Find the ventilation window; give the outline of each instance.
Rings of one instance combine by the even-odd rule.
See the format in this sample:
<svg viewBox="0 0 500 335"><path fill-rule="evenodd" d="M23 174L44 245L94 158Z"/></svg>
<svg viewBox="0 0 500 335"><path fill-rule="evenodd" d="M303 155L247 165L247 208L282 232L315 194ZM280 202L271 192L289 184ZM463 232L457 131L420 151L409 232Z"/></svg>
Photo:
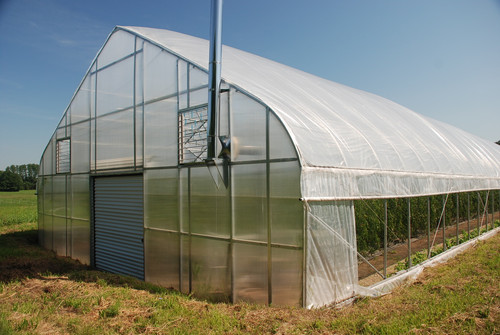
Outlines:
<svg viewBox="0 0 500 335"><path fill-rule="evenodd" d="M56 159L57 173L66 173L70 172L70 139L63 139L57 141L56 155Z"/></svg>
<svg viewBox="0 0 500 335"><path fill-rule="evenodd" d="M205 105L191 108L179 111L179 164L202 162L207 158L207 134L208 112L208 108L206 104Z"/></svg>

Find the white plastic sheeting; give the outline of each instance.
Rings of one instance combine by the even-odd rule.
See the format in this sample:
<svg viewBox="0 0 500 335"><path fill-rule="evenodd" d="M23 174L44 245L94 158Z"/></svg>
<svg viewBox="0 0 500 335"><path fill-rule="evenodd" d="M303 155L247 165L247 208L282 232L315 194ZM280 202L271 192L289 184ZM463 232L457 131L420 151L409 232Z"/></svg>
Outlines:
<svg viewBox="0 0 500 335"><path fill-rule="evenodd" d="M303 169L301 189L304 198L337 200L370 197L414 196L483 189L500 188L500 147L494 144L443 123L427 118L384 98L339 84L239 50L223 46L222 76L225 81L239 87L270 107L283 123L296 147ZM159 29L132 27L120 27L143 37L206 69L208 61L208 41L179 33Z"/></svg>
<svg viewBox="0 0 500 335"><path fill-rule="evenodd" d="M306 203L308 224L307 229L306 268L306 281L305 304L307 308L317 307L340 302L353 296L357 285L357 278L358 274L355 229L354 222L354 207L352 201L337 201L335 202L318 202Z"/></svg>

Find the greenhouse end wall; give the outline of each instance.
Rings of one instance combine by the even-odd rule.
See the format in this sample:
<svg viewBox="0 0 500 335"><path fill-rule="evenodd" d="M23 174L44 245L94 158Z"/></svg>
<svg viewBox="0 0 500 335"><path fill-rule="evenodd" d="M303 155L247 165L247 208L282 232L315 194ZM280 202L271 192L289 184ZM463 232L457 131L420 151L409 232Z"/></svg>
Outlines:
<svg viewBox="0 0 500 335"><path fill-rule="evenodd" d="M219 135L230 137L232 142L229 164L208 169L204 161L206 154L203 141L206 137L207 73L194 64L123 30L117 29L112 33L82 81L43 154L38 185L40 244L60 255L75 258L86 264L108 269L102 262L112 258L110 268L119 273L134 275L118 267L117 263L129 261L130 255L121 255L128 238L144 238L144 280L217 301L242 301L302 306L304 247L304 209L300 200L300 167L295 149L287 132L272 111L237 88L224 84L228 91L221 95ZM110 229L104 222L101 200L105 192L116 192L116 202L126 202L131 191L117 181L126 176L136 176L140 182L134 192L142 192L143 232L125 236L103 230ZM116 241L104 246L103 234L116 235ZM118 229L127 230L127 221L117 215ZM108 183L112 184L113 190L106 189Z"/></svg>

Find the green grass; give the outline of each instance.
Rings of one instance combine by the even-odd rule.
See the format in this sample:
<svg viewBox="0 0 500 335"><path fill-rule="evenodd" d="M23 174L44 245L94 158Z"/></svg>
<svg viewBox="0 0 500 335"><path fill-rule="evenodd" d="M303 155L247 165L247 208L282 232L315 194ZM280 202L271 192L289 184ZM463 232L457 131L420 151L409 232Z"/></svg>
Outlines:
<svg viewBox="0 0 500 335"><path fill-rule="evenodd" d="M0 229L4 229L8 226L21 223L31 223L37 221L37 198L34 190L25 190L17 192L0 192Z"/></svg>
<svg viewBox="0 0 500 335"><path fill-rule="evenodd" d="M36 224L19 223L0 231L0 334L211 334L392 334L412 333L425 334L498 334L500 330L500 234L478 243L446 264L425 270L413 285L396 289L392 294L383 297L358 299L353 305L340 310L325 308L310 310L288 307L214 303L197 300L174 291L131 278L93 270L68 258L58 257L52 252L38 247Z"/></svg>

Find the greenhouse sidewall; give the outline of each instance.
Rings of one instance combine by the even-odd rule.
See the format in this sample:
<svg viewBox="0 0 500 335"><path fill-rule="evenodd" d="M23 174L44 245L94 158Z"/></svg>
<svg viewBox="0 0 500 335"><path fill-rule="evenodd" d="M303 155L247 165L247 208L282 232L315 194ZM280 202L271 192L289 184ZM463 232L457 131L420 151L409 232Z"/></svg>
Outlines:
<svg viewBox="0 0 500 335"><path fill-rule="evenodd" d="M312 201L305 203L307 218L306 267L305 292L305 308L315 308L341 302L354 296L358 281L358 269L354 212L354 206L352 201Z"/></svg>

